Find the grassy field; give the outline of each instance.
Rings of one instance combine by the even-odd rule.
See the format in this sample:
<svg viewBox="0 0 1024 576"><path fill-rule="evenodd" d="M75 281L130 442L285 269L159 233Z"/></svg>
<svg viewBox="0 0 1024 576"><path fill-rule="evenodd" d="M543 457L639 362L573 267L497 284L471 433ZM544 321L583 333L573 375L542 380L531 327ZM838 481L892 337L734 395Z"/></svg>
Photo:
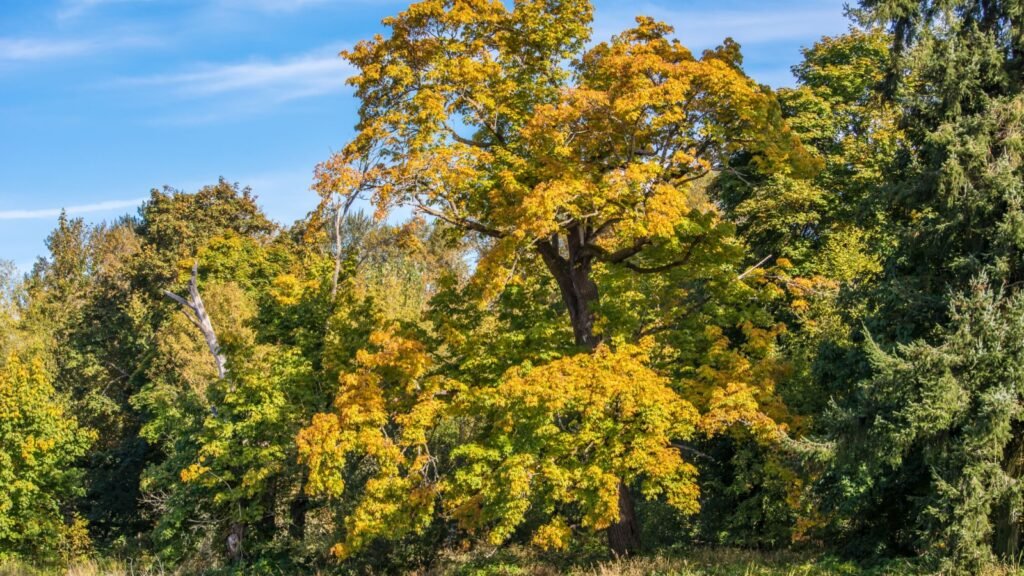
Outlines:
<svg viewBox="0 0 1024 576"><path fill-rule="evenodd" d="M842 576L853 575L876 576L922 576L937 573L918 568L908 561L892 561L883 565L865 567L830 557L790 553L766 553L729 549L699 549L677 556L658 556L579 564L564 560L559 562L511 549L499 551L492 554L454 555L446 558L435 567L415 574L419 576L552 576L556 575L583 576ZM0 576L170 576L178 573L155 566L140 566L136 563L110 560L82 561L66 570L41 570L14 563L0 564ZM1024 576L1021 566L993 566L983 576Z"/></svg>
<svg viewBox="0 0 1024 576"><path fill-rule="evenodd" d="M730 549L697 549L678 556L658 556L589 563L584 565L559 565L531 559L511 552L489 558L468 559L462 562L456 559L436 573L446 576L548 576L562 574L574 576L837 576L855 575L876 576L921 576L934 573L916 567L907 560L889 562L883 565L866 567L832 557L784 552L770 553ZM1024 571L1012 566L994 566L985 576L1024 576Z"/></svg>

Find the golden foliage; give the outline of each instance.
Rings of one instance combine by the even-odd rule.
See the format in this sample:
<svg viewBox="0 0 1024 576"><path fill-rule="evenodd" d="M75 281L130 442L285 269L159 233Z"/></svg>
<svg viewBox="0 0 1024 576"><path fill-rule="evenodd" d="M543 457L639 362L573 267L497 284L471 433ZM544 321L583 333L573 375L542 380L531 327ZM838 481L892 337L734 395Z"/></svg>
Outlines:
<svg viewBox="0 0 1024 576"><path fill-rule="evenodd" d="M733 154L744 149L768 170L800 174L816 169L818 161L807 154L783 122L773 94L743 74L738 66L735 42L698 58L670 36L673 28L648 18L637 18L637 26L585 51L592 9L589 0L517 2L513 10L500 2L477 0L424 0L385 22L392 35L376 37L342 53L359 71L351 80L362 103L358 135L346 148L319 167L317 188L322 194L342 191L349 196L365 193L372 196L380 215L397 205L409 205L465 230L495 239L486 246L476 275L483 284L505 282L514 260L554 236L582 234L593 258L627 247L671 238L680 221L701 204L698 182L726 166Z"/></svg>
<svg viewBox="0 0 1024 576"><path fill-rule="evenodd" d="M392 326L370 335L371 350L360 350L356 355L356 370L341 375L333 412L315 415L310 425L297 435L299 457L310 469L307 492L337 498L345 492L344 472L348 456L355 452L373 461L373 471L352 514L346 519L347 539L333 548L335 555L345 557L376 537L398 535L424 529L433 517L438 487L429 473L431 462L427 439L442 404L437 398L439 381L423 377L430 363L421 343L398 333L397 327Z"/></svg>
<svg viewBox="0 0 1024 576"><path fill-rule="evenodd" d="M603 345L592 354L580 354L535 367L524 366L510 370L496 387L472 391L459 400L459 409L466 414L484 414L493 421L490 433L457 448L454 455L464 462L446 488L446 507L467 531L484 531L491 543L503 543L523 522L529 509L550 515L559 510L579 510L578 526L601 531L619 519L618 496L620 482L637 487L646 498L661 498L682 513L695 513L699 506L695 467L683 459L671 442L692 437L700 420L695 408L670 388L668 381L647 367L647 354L639 347L623 346L614 351ZM564 519L556 516L535 534L535 542L544 546L563 547L569 529Z"/></svg>

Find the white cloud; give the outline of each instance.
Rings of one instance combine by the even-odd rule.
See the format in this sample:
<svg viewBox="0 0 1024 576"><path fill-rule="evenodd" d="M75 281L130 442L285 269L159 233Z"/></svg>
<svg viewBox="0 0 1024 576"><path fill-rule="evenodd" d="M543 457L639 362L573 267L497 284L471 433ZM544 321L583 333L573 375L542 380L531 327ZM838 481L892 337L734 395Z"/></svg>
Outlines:
<svg viewBox="0 0 1024 576"><path fill-rule="evenodd" d="M51 208L27 210L0 210L0 220L46 219L58 217L63 210L70 216L119 210L136 207L148 199L144 197L128 200L107 201L63 208Z"/></svg>
<svg viewBox="0 0 1024 576"><path fill-rule="evenodd" d="M90 11L107 5L146 2L152 0L64 0L60 8L57 13L57 20L66 20L78 17Z"/></svg>
<svg viewBox="0 0 1024 576"><path fill-rule="evenodd" d="M77 57L94 53L129 47L157 46L163 42L156 37L123 33L111 34L103 38L85 38L71 39L49 38L9 38L0 37L0 63L31 62Z"/></svg>
<svg viewBox="0 0 1024 576"><path fill-rule="evenodd" d="M96 47L95 41L76 40L36 39L30 38L0 38L0 62L5 61L21 62L26 61L34 61L81 55L93 51Z"/></svg>
<svg viewBox="0 0 1024 576"><path fill-rule="evenodd" d="M321 53L277 61L258 60L249 62L217 65L200 65L183 72L155 75L125 79L120 83L135 86L167 87L182 97L209 97L245 92L248 97L257 96L276 102L321 95L341 90L351 72L351 67L333 52L328 54Z"/></svg>

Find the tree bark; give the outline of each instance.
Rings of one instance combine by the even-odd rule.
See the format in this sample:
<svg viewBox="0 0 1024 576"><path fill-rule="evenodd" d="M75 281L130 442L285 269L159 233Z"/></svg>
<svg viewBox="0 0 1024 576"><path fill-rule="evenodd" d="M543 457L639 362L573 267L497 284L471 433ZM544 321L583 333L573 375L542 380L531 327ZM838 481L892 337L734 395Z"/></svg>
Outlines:
<svg viewBox="0 0 1024 576"><path fill-rule="evenodd" d="M637 551L640 546L640 537L638 524L636 518L632 497L627 486L620 481L618 498L619 516L619 521L608 528L607 533L609 547L617 557L627 556Z"/></svg>
<svg viewBox="0 0 1024 576"><path fill-rule="evenodd" d="M198 267L197 260L193 266L190 280L188 284L189 298L188 300L172 292L165 290L164 295L178 303L184 307L183 312L190 321L200 330L203 335L211 355L215 362L219 378L223 380L227 374L226 363L226 358L221 352L217 336L199 291L197 283Z"/></svg>
<svg viewBox="0 0 1024 576"><path fill-rule="evenodd" d="M568 234L568 258L560 253L558 235L553 236L550 240L538 243L537 248L546 266L558 284L563 301L567 307L576 344L591 351L595 349L601 340L594 335L594 318L593 305L597 302L599 294L596 284L591 277L592 269L592 257L584 254L582 248L583 242L574 228Z"/></svg>
<svg viewBox="0 0 1024 576"><path fill-rule="evenodd" d="M302 481L299 488L299 492L291 502L289 508L290 521L289 526L289 535L294 541L301 542L305 539L306 520L310 502L306 492L307 472L303 470L302 477Z"/></svg>
<svg viewBox="0 0 1024 576"><path fill-rule="evenodd" d="M579 226L568 230L566 244L568 256L563 256L560 252L558 235L554 235L550 240L538 243L537 248L548 269L555 279L569 314L576 345L592 352L600 343L600 338L594 334L594 315L593 306L597 303L599 295L598 288L592 277L592 256L587 255L584 249L587 231ZM620 481L618 498L619 520L607 529L608 545L617 556L626 556L638 550L640 545L640 537L631 493L626 485Z"/></svg>

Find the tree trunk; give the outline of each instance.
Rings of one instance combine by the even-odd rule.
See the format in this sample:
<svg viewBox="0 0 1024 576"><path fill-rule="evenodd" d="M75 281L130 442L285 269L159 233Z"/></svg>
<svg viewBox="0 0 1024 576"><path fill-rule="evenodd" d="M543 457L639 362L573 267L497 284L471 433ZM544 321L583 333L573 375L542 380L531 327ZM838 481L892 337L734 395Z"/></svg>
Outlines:
<svg viewBox="0 0 1024 576"><path fill-rule="evenodd" d="M1020 555L1021 529L1021 512L1010 499L995 509L993 544L994 551L1005 559L1012 561L1018 560ZM1004 461L1004 470L1009 477L1019 481L1024 470L1024 432L1021 425L1017 423L1013 428L1013 437L1006 449L1006 453Z"/></svg>
<svg viewBox="0 0 1024 576"><path fill-rule="evenodd" d="M620 482L618 499L619 515L619 521L607 529L608 544L613 553L619 557L627 556L637 551L640 545L640 536L633 503L632 497L628 488L624 483Z"/></svg>
<svg viewBox="0 0 1024 576"><path fill-rule="evenodd" d="M538 243L537 248L546 265L558 284L563 300L568 310L576 345L591 351L595 350L601 341L594 333L594 316L593 305L597 302L599 294L597 286L591 277L592 269L591 257L584 254L582 248L584 231L572 228L567 234L568 259L560 254L558 236L553 236L550 241ZM640 540L632 496L627 486L620 481L618 498L619 520L607 529L609 547L618 556L626 556L639 549Z"/></svg>
<svg viewBox="0 0 1024 576"><path fill-rule="evenodd" d="M601 340L594 335L594 318L593 305L597 302L599 294L596 284L591 277L592 267L591 258L581 253L581 243L572 239L577 235L570 231L568 245L569 258L560 255L558 237L554 235L550 241L538 243L537 248L548 269L558 284L563 301L567 307L576 344L591 351L595 349Z"/></svg>
<svg viewBox="0 0 1024 576"><path fill-rule="evenodd" d="M305 490L307 473L304 471L302 475L303 477L298 493L291 502L289 508L290 517L289 530L289 536L294 540L299 543L303 541L305 536L306 520L310 502Z"/></svg>
<svg viewBox="0 0 1024 576"><path fill-rule="evenodd" d="M192 324L200 330L204 338L215 363L219 379L223 380L227 376L226 357L222 354L212 322L207 312L198 287L198 261L195 261L192 268L191 278L188 284L189 296L187 300L165 289L164 295L183 306L183 311Z"/></svg>

